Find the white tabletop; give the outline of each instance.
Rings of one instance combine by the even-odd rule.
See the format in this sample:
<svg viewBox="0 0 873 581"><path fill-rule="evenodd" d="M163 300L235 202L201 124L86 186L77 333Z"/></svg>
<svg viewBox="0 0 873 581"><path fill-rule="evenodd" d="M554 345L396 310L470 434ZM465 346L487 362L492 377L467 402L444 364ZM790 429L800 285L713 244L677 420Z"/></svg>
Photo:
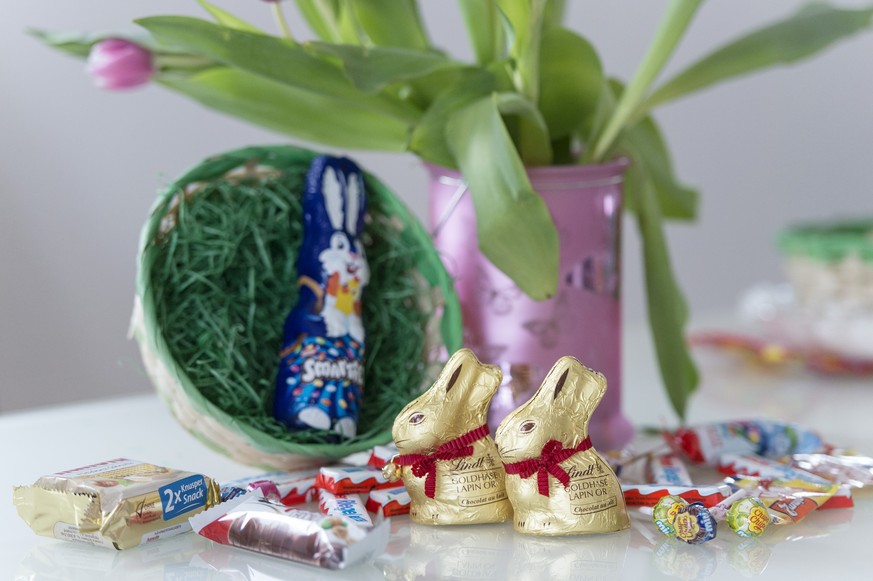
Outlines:
<svg viewBox="0 0 873 581"><path fill-rule="evenodd" d="M690 546L661 536L647 518L632 514L633 529L618 534L552 539L531 538L513 533L511 524L442 528L414 525L405 517L394 518L388 551L378 560L336 574L216 545L191 533L120 553L36 536L18 517L9 498L0 504L0 579L126 580L229 579L252 581L270 579L628 579L735 579L739 576L767 579L873 579L873 563L869 555L873 533L873 493L856 494L854 509L818 511L796 526L771 527L760 541L745 542L726 531L706 545ZM256 473L211 451L181 429L153 394L0 416L0 439L2 446L0 485L10 492L14 484L29 484L43 474L117 457L128 457L211 475L220 482ZM817 377L799 369L763 370L720 355L701 353L704 383L689 412L691 422L767 416L795 420L816 428L831 442L873 454L873 381ZM632 333L626 340L624 408L635 425L674 424L674 420L656 380L653 357L644 333Z"/></svg>

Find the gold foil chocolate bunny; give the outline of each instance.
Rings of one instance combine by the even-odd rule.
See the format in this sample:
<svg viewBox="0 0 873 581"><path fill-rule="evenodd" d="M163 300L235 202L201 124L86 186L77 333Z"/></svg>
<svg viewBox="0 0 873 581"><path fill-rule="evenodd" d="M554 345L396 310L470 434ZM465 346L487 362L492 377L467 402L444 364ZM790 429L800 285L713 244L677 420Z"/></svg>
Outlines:
<svg viewBox="0 0 873 581"><path fill-rule="evenodd" d="M452 356L431 388L404 408L394 421L392 434L399 452L383 470L390 479L402 478L411 499L410 516L413 521L421 524L448 525L502 522L511 519L512 507L507 497L504 470L486 422L487 409L502 380L502 372L495 366L482 364L469 349L461 349Z"/></svg>
<svg viewBox="0 0 873 581"><path fill-rule="evenodd" d="M610 468L594 449L588 436L588 424L591 416L606 391L606 381L603 375L586 367L573 357L563 357L553 367L538 390L531 399L506 417L497 429L495 438L506 472L506 488L515 512L515 529L520 532L541 535L557 535L612 532L628 528L630 524L619 482Z"/></svg>

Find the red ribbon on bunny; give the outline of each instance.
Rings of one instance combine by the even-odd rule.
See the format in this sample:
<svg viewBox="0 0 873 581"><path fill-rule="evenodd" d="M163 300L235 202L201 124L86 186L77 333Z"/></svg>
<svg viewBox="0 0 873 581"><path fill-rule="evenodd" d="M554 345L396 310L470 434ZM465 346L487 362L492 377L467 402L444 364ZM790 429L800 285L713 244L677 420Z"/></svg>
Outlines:
<svg viewBox="0 0 873 581"><path fill-rule="evenodd" d="M577 453L590 449L592 445L589 437L587 437L574 448L564 448L562 443L557 440L549 440L543 447L540 457L507 464L503 465L507 474L518 475L522 478L527 478L537 473L538 488L539 494L546 497L550 496L548 475L550 474L560 481L565 488L569 486L570 479L568 474L559 464Z"/></svg>
<svg viewBox="0 0 873 581"><path fill-rule="evenodd" d="M436 489L436 470L435 462L439 460L450 460L469 456L474 453L472 443L489 435L490 431L487 425L483 425L441 445L432 454L414 453L397 455L391 461L398 466L411 466L412 474L417 477L425 477L425 493L428 498L434 498Z"/></svg>

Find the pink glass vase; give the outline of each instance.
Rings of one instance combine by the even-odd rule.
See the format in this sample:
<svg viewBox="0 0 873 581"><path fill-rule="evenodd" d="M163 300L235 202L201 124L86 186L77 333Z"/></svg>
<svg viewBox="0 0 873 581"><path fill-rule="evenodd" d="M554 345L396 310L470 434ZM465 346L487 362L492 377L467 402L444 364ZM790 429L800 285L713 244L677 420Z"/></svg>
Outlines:
<svg viewBox="0 0 873 581"><path fill-rule="evenodd" d="M600 165L553 166L529 168L528 175L535 190L543 197L558 230L560 240L559 281L556 297L539 303L525 296L507 276L492 265L478 250L473 203L459 172L429 165L431 224L436 246L455 282L463 314L466 344L485 362L501 365L505 380L493 401L488 419L492 429L513 409L527 400L537 389L545 375L560 356L571 355L607 376L608 392L590 422L590 434L594 445L602 450L623 448L633 437L633 428L621 412L621 323L620 262L622 182L627 161L623 159Z"/></svg>

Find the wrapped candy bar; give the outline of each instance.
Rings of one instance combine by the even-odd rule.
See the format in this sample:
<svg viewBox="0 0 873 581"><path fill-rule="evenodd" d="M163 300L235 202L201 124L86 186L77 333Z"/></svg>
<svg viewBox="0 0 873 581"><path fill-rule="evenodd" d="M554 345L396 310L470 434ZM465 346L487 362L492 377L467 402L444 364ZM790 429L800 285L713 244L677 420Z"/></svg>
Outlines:
<svg viewBox="0 0 873 581"><path fill-rule="evenodd" d="M681 428L672 433L665 433L665 437L669 444L695 462L714 465L722 454L730 453L747 454L755 454L769 458L778 458L785 455L797 453L811 453L820 451L825 446L820 436L809 428L788 422L763 420L739 421L707 424L695 427Z"/></svg>
<svg viewBox="0 0 873 581"><path fill-rule="evenodd" d="M21 486L14 489L13 500L19 514L35 532L41 535L116 549L126 549L189 531L188 518L219 502L219 487L209 478L200 474L172 469L127 459L115 459L41 477L31 486Z"/></svg>
<svg viewBox="0 0 873 581"><path fill-rule="evenodd" d="M488 405L500 385L502 374L497 366L483 365L469 349L462 349L453 354L432 387L402 410L393 423L392 435L399 452L383 469L387 477L393 480L402 479L411 500L410 517L416 523L439 525L474 524L508 521L513 512L506 492L504 471L486 421Z"/></svg>
<svg viewBox="0 0 873 581"><path fill-rule="evenodd" d="M630 523L619 482L607 463L592 446L588 431L589 420L606 392L607 384L603 375L588 368L573 357L562 357L556 363L531 399L511 413L502 421L496 432L497 446L506 471L506 488L515 513L515 531L538 535L559 535L616 532L630 527Z"/></svg>
<svg viewBox="0 0 873 581"><path fill-rule="evenodd" d="M367 493L374 489L396 488L402 484L395 481L391 481L386 478L381 470L368 467L345 467L335 466L321 468L315 481L315 486L335 494L350 494Z"/></svg>
<svg viewBox="0 0 873 581"><path fill-rule="evenodd" d="M625 501L628 506L641 506L648 507L655 506L661 498L668 495L677 496L689 503L697 502L709 507L717 504L730 496L731 492L730 487L724 484L707 486L667 486L660 484L622 484L621 489L624 495Z"/></svg>
<svg viewBox="0 0 873 581"><path fill-rule="evenodd" d="M785 480L800 480L817 484L830 485L831 481L809 472L772 460L753 455L723 454L718 463L718 469L724 474L731 476L739 475L744 476L756 476L765 478ZM822 505L821 509L846 508L854 506L850 488L846 485L840 485L835 494Z"/></svg>
<svg viewBox="0 0 873 581"><path fill-rule="evenodd" d="M408 514L410 510L410 498L404 487L390 490L374 490L370 492L366 505L367 510L388 517L404 514Z"/></svg>
<svg viewBox="0 0 873 581"><path fill-rule="evenodd" d="M302 203L304 224L302 241L297 258L298 298L286 319L274 403L274 416L293 430L330 430L349 439L356 434L359 411L364 385L365 340L362 319L362 295L369 280L369 272L361 240L366 206L364 181L362 171L349 159L320 156L313 161L308 172Z"/></svg>
<svg viewBox="0 0 873 581"><path fill-rule="evenodd" d="M374 447L367 462L368 466L381 469L390 461L392 457L398 454L398 449L392 443L391 445L379 446Z"/></svg>
<svg viewBox="0 0 873 581"><path fill-rule="evenodd" d="M230 487L236 487L250 490L256 487L273 485L279 501L283 504L290 506L304 503L314 499L316 491L315 482L318 471L314 470L302 470L304 471L288 472L279 471L265 473L228 482L221 488ZM269 498L269 491L265 490L265 496ZM262 485L254 486L261 481Z"/></svg>
<svg viewBox="0 0 873 581"><path fill-rule="evenodd" d="M195 532L215 542L328 569L341 569L381 554L387 544L389 529L387 522L368 532L364 529L339 518L301 510L265 499L259 489L210 509L192 518L190 522Z"/></svg>
<svg viewBox="0 0 873 581"><path fill-rule="evenodd" d="M650 452L622 459L614 459L608 462L622 483L671 485L688 487L694 485L683 461L675 454L671 452L663 453Z"/></svg>
<svg viewBox="0 0 873 581"><path fill-rule="evenodd" d="M827 480L856 488L861 488L873 486L873 458L864 456L848 455L806 454L795 454L790 457L790 462L793 467L818 476Z"/></svg>
<svg viewBox="0 0 873 581"><path fill-rule="evenodd" d="M327 515L341 518L350 523L366 529L372 528L373 524L367 512L367 510L360 496L356 494L341 494L335 495L325 490L319 490L319 508L322 513Z"/></svg>
<svg viewBox="0 0 873 581"><path fill-rule="evenodd" d="M659 454L651 455L647 460L645 464L646 476L646 482L676 486L684 486L689 487L693 485L691 478L685 465L677 455L671 453L669 454Z"/></svg>

